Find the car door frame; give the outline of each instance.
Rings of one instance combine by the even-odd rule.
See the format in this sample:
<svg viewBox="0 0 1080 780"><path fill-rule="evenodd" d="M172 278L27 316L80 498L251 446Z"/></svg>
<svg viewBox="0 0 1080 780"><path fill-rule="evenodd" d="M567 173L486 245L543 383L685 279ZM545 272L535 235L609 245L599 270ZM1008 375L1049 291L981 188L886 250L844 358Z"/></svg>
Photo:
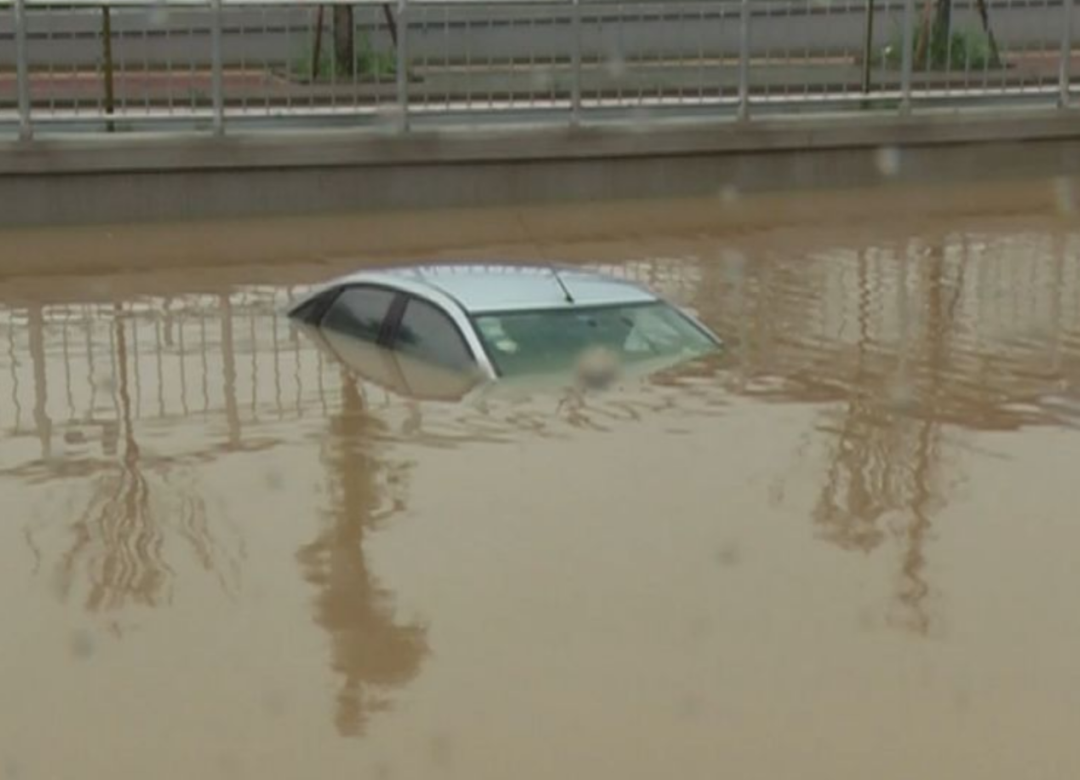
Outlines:
<svg viewBox="0 0 1080 780"><path fill-rule="evenodd" d="M290 312L289 316L312 305L317 305L313 322L306 317L298 319L297 326L307 332L319 346L343 366L360 377L363 381L394 393L400 393L409 385L393 353L386 345L387 333L400 298L400 291L390 285L355 282L325 288L297 303ZM384 369L393 376L394 386L358 368L341 354L328 337L327 330L322 324L330 309L347 290L362 288L377 289L391 294L391 301L379 327L378 335L374 341L361 340L383 351L380 357ZM358 337L341 334L351 338Z"/></svg>
<svg viewBox="0 0 1080 780"><path fill-rule="evenodd" d="M367 285L391 289L405 299L400 304L395 300L387 314L387 322L392 324L393 330L386 345L391 349L408 297L417 298L433 306L447 316L464 342L474 362L483 376L490 380L498 379L498 374L475 330L474 323L463 305L452 296L425 282L412 280L398 275L372 273L356 276L342 285L342 289L359 285ZM396 305L401 307L395 311Z"/></svg>
<svg viewBox="0 0 1080 780"><path fill-rule="evenodd" d="M475 368L483 368L480 358L475 348L470 342L460 323L442 306L428 297L407 292L399 292L387 313L386 321L389 325L389 333L380 332L380 339L386 334L386 342L381 344L396 354L399 350L397 345L402 323L410 302L416 300L428 305L441 314L449 321ZM473 325L469 320L468 324L470 331Z"/></svg>
<svg viewBox="0 0 1080 780"><path fill-rule="evenodd" d="M375 344L393 354L400 325L410 298L418 299L432 306L446 316L454 327L482 376L489 380L498 379L498 372L475 331L473 321L460 303L451 296L426 284L413 282L400 276L373 272L354 276L340 283L317 290L296 304L290 311L290 317L311 305L317 305L317 321L300 320L322 334L322 323L330 309L342 294L350 289L365 288L382 290L391 293L393 297L381 324ZM400 368L395 362L395 371L400 377Z"/></svg>

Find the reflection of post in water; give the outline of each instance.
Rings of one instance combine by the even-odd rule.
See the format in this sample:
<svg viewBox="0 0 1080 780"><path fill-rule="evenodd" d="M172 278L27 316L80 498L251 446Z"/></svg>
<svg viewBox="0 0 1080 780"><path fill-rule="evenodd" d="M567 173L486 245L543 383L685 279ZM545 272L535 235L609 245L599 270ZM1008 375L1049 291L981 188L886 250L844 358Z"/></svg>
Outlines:
<svg viewBox="0 0 1080 780"><path fill-rule="evenodd" d="M328 633L331 641L331 668L342 680L335 707L335 723L343 735L362 734L369 714L388 707L387 692L413 679L427 650L426 631L422 626L395 623L392 594L379 586L369 568L363 552L364 534L403 505L390 494L401 475L372 455L372 448L380 423L367 413L355 377L342 372L342 407L332 418L323 456L330 482L330 506L325 514L326 526L313 542L301 548L297 555L304 578L315 587L314 620Z"/></svg>
<svg viewBox="0 0 1080 780"><path fill-rule="evenodd" d="M44 341L44 317L42 304L36 304L28 310L29 350L33 366L35 399L34 410L34 422L41 444L42 458L48 460L52 455L52 421L47 412L47 388L46 361Z"/></svg>
<svg viewBox="0 0 1080 780"><path fill-rule="evenodd" d="M867 551L877 548L884 540L889 529L883 527L890 516L901 520L892 531L903 547L901 571L893 622L921 634L928 631L930 622L926 602L931 590L925 579L925 548L939 491L941 423L935 416L949 359L948 350L962 278L962 269L955 296L950 299L945 293L948 284L942 247L935 247L919 267L925 271L925 327L911 362L921 365L921 377L901 376L897 387L871 365L873 338L869 331L870 284L864 255L859 261L858 339L854 374L847 385L849 396L836 435L824 486L813 514L823 538L845 549ZM897 291L901 307L906 309L906 279L902 279ZM900 312L902 341L906 342L906 310ZM907 365L907 344L901 343L899 364Z"/></svg>
<svg viewBox="0 0 1080 780"><path fill-rule="evenodd" d="M10 371L10 390L11 408L14 414L11 424L13 431L19 431L22 423L22 409L19 397L19 380L18 361L16 353L15 329L10 321L8 327L8 363ZM5 417L4 422L8 424Z"/></svg>
<svg viewBox="0 0 1080 780"><path fill-rule="evenodd" d="M219 299L221 318L221 340L224 386L224 397L229 446L233 450L240 446L241 430L236 385L237 374L233 328L233 313L229 294L220 294Z"/></svg>
<svg viewBox="0 0 1080 780"><path fill-rule="evenodd" d="M870 364L873 342L870 327L872 292L865 252L858 259L857 343L854 372L847 382L848 399L837 434L837 443L829 466L827 482L813 514L824 538L846 549L869 551L882 543L885 534L880 524L886 514L903 504L903 485L898 470L905 458L905 431L894 421L892 411L881 403L873 369Z"/></svg>
<svg viewBox="0 0 1080 780"><path fill-rule="evenodd" d="M194 489L177 486L173 465L165 460L147 467L135 434L127 341L122 306L117 303L114 316L115 388L122 448L117 466L93 477L91 500L73 528L77 540L58 565L60 588L65 597L72 591L81 568L86 567L90 584L85 606L90 610L117 609L132 603L152 608L169 599L173 571L163 557L168 529L186 539L204 569L214 572L225 587L226 583L220 564L221 555L209 530L203 501ZM157 476L163 484L156 487L150 477Z"/></svg>

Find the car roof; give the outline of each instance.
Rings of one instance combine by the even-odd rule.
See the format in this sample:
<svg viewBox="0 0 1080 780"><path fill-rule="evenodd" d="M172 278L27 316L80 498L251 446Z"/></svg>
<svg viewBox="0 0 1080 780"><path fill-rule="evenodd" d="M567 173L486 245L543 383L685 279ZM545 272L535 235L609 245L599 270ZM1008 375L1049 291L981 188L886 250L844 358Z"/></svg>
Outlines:
<svg viewBox="0 0 1080 780"><path fill-rule="evenodd" d="M411 290L418 292L425 289L451 297L469 314L535 309L554 309L572 306L590 306L645 303L657 301L657 296L633 282L585 270L547 265L469 264L433 264L363 271L336 280L333 285L354 284L367 282L389 284L400 282ZM573 301L567 301L567 291Z"/></svg>

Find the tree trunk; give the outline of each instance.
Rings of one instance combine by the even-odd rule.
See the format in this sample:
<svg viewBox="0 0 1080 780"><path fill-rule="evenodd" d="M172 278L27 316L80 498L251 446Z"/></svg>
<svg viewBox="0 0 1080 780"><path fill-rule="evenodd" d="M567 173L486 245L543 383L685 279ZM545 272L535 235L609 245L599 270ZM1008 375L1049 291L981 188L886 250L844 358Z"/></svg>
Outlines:
<svg viewBox="0 0 1080 780"><path fill-rule="evenodd" d="M354 52L354 33L353 10L352 6L346 5L335 5L333 11L334 53L335 73L339 78L343 76L351 77L355 71L356 58Z"/></svg>
<svg viewBox="0 0 1080 780"><path fill-rule="evenodd" d="M949 34L951 27L951 22L952 0L938 0L934 22L935 28L945 35Z"/></svg>
<svg viewBox="0 0 1080 780"><path fill-rule="evenodd" d="M1001 65L1001 61L998 46L990 24L988 8L985 0L976 0L976 4L984 31L987 36L990 53L991 64L996 67Z"/></svg>
<svg viewBox="0 0 1080 780"><path fill-rule="evenodd" d="M398 42L398 36L397 25L389 3L382 3L382 9L392 42L396 50Z"/></svg>
<svg viewBox="0 0 1080 780"><path fill-rule="evenodd" d="M312 58L310 72L312 81L317 81L320 76L321 54L324 11L324 5L319 5L317 9L315 26Z"/></svg>
<svg viewBox="0 0 1080 780"><path fill-rule="evenodd" d="M930 68L951 68L951 22L952 0L937 0L934 17L929 29L930 63Z"/></svg>
<svg viewBox="0 0 1080 780"><path fill-rule="evenodd" d="M921 17L919 24L919 29L916 34L915 50L913 57L914 69L917 70L926 64L926 54L929 46L931 34L932 9L934 0L925 0Z"/></svg>

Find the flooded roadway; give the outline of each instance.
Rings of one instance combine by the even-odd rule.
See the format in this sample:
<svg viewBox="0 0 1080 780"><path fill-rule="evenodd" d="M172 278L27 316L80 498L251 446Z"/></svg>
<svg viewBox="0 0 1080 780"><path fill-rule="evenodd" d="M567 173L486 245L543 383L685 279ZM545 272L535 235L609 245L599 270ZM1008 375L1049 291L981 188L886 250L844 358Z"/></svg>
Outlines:
<svg viewBox="0 0 1080 780"><path fill-rule="evenodd" d="M294 262L214 269L214 256L193 256L195 268L0 279L0 615L0 767L3 778L428 778L749 778L1074 777L1080 770L1074 718L1080 704L1076 470L1080 455L1080 237L1074 202L1047 181L1045 203L996 191L970 195L966 216L906 218L872 192L848 195L862 216L693 231L653 229L450 247L434 255L475 259L553 257L645 281L696 312L731 345L721 359L601 393L543 393L469 406L410 402L362 384L293 331L279 313L307 285L348 265L298 253ZM32 268L36 258L19 255L2 267Z"/></svg>

